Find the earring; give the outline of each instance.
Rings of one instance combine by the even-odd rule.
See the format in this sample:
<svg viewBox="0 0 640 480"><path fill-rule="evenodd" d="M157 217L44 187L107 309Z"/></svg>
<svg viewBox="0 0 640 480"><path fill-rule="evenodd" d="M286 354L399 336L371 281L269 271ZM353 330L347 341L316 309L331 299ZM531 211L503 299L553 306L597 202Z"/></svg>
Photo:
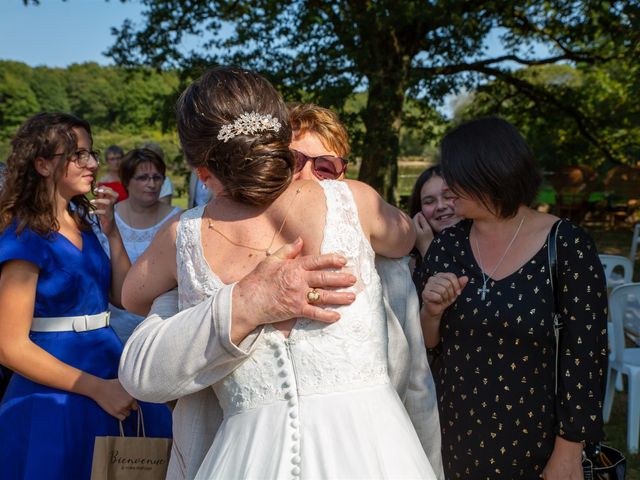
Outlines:
<svg viewBox="0 0 640 480"><path fill-rule="evenodd" d="M206 167L197 167L195 170L198 177L201 182L204 183L209 178L210 174Z"/></svg>

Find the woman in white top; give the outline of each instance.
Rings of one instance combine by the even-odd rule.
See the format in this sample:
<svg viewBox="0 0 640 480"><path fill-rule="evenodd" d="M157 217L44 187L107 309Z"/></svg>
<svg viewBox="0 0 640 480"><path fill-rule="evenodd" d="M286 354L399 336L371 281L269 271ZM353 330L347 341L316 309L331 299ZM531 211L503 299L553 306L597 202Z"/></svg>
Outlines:
<svg viewBox="0 0 640 480"><path fill-rule="evenodd" d="M145 251L162 225L172 216L182 211L180 208L171 206L159 201L161 189L165 176L166 168L165 164L159 155L150 149L141 148L129 151L120 163L119 175L128 195L127 199L117 204L115 208L115 218L126 250L132 264ZM111 305L111 325L124 344L134 329L145 318L118 308Z"/></svg>
<svg viewBox="0 0 640 480"><path fill-rule="evenodd" d="M356 301L346 306L336 307L335 315L323 322L300 317L276 323L256 319L258 312L235 307L227 334L236 357L250 350L247 358L216 383L206 382L213 365L205 361L191 377L167 379L177 397L212 388L225 416L195 478L436 478L411 421L389 378L387 329L379 279L374 266L375 253L397 258L408 253L416 238L410 218L384 202L371 187L356 181L292 181L295 163L289 148L291 134L286 107L272 85L257 74L235 67L217 67L207 72L184 91L178 105L178 129L185 157L215 194L208 205L190 210L162 230L128 275L123 291L125 307L146 314L154 298L177 285L181 310L190 307L249 274L264 258L286 243L301 237L304 253L339 252L358 281L349 291ZM313 287L304 296L309 305L330 298L338 292ZM191 364L203 356L199 353L183 360Z"/></svg>

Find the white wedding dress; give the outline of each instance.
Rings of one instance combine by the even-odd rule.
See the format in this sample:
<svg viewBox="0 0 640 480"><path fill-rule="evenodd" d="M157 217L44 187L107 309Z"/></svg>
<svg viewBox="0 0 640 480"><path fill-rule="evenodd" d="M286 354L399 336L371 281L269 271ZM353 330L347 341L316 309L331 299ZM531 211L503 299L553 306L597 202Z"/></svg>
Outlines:
<svg viewBox="0 0 640 480"><path fill-rule="evenodd" d="M212 386L224 413L224 419L196 477L200 479L334 479L436 478L404 407L389 380L387 372L387 333L379 278L374 267L374 253L361 228L355 203L346 182L323 181L327 204L327 215L321 252L340 252L348 258L348 265L359 279L354 289L358 296L352 305L338 308L342 319L330 325L302 318L297 321L288 338L271 325L264 326L249 358L223 380ZM178 228L177 246L180 310L199 303L223 285L204 259L200 239L202 206L184 213Z"/></svg>

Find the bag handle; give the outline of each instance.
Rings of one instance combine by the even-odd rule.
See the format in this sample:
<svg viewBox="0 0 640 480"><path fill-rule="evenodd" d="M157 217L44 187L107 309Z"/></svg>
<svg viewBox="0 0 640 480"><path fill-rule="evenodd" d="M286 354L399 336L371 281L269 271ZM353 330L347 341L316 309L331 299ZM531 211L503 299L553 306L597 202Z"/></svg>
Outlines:
<svg viewBox="0 0 640 480"><path fill-rule="evenodd" d="M138 404L137 417L137 432L136 436L140 438L140 431L142 431L142 437L146 437L146 432L145 430L143 414L141 405ZM125 437L123 422L120 420L119 422L120 436Z"/></svg>
<svg viewBox="0 0 640 480"><path fill-rule="evenodd" d="M555 383L554 392L557 397L558 389L559 367L560 333L563 325L559 311L560 302L558 288L556 285L559 285L558 279L557 252L557 235L559 226L563 220L558 220L552 226L547 238L548 254L548 264L550 280L553 296L553 323L555 342L556 346L555 353Z"/></svg>

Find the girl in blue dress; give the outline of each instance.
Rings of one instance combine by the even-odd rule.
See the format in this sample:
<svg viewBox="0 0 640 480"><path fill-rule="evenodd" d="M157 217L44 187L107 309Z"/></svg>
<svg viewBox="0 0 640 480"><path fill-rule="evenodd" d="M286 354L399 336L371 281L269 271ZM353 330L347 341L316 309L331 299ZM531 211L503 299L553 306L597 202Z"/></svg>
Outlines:
<svg viewBox="0 0 640 480"><path fill-rule="evenodd" d="M123 279L130 265L113 217L113 207L118 195L108 187L101 187L91 202L84 196L93 189L98 166L98 156L92 149L90 125L76 117L61 113L41 113L28 119L13 139L4 188L0 196L0 362L15 372L0 405L0 476L4 479L89 479L95 436L119 435L118 420L125 420L138 406L136 400L124 390L117 378L118 364L123 345L109 326L108 300L119 306ZM170 437L170 413L164 405L144 405L146 435ZM107 258L91 228L90 214L98 217L100 227L109 240L112 261ZM132 431L135 418L125 422L125 429Z"/></svg>

